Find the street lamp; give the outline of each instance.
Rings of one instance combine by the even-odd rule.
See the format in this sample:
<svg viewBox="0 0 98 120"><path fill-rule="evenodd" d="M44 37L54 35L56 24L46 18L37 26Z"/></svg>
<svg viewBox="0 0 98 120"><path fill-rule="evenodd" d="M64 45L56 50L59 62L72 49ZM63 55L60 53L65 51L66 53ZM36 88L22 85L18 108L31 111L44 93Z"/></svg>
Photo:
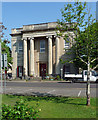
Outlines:
<svg viewBox="0 0 98 120"><path fill-rule="evenodd" d="M8 29L6 28L5 27L1 21L0 23L0 61L1 75L1 91L3 91L2 77L2 66L3 68L2 59L2 51L6 49L4 48L2 48L1 45L3 39L4 37L3 29L4 30ZM4 83L6 89L6 85L5 74L5 67L7 67L7 54L6 53L3 55L4 59L3 58L4 66L4 75L5 85ZM8 43L10 42L8 40L5 40L3 41L5 44Z"/></svg>
<svg viewBox="0 0 98 120"><path fill-rule="evenodd" d="M2 94L3 89L2 85L3 87L2 82L2 53L1 46L1 42L2 38L1 40L2 36L1 33L2 35L2 23L0 21L0 67L1 69L0 70L1 74L0 72L1 78L1 92Z"/></svg>
<svg viewBox="0 0 98 120"><path fill-rule="evenodd" d="M61 72L61 78L62 80L63 71L62 67L60 70Z"/></svg>

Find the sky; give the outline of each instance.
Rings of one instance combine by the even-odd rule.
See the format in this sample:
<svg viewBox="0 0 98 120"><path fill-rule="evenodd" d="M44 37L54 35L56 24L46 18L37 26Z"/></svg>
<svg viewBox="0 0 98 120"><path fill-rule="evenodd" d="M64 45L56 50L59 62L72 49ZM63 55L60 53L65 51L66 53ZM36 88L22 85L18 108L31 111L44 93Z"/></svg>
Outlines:
<svg viewBox="0 0 98 120"><path fill-rule="evenodd" d="M64 5L68 3L66 2L2 2L2 20L3 24L7 27L7 30L5 32L6 35L10 42L11 40L11 35L10 37L11 31L11 29L14 28L18 28L24 26L22 25L35 24L51 22L55 22L58 20L56 19L61 19L61 11L60 13L61 8L64 8ZM95 14L96 8L96 2L88 2L89 9L90 7L91 9L91 13L92 13L95 18L96 16L96 12ZM11 44L8 45L11 47Z"/></svg>

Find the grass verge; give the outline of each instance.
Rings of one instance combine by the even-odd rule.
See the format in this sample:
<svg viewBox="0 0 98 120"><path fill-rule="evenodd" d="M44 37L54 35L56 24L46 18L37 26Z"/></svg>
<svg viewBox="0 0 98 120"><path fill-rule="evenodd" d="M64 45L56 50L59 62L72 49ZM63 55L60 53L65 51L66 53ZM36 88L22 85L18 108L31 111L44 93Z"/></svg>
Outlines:
<svg viewBox="0 0 98 120"><path fill-rule="evenodd" d="M86 98L77 98L71 97L73 98L69 97L51 97L43 96L45 97L40 97L34 96L36 97L30 96L24 96L8 95L2 95L2 103L6 104L11 105L13 106L17 100L21 99L19 98L25 99L30 106L36 104L38 101L39 103L39 107L41 110L41 112L39 114L40 118L96 118L96 98L91 98L91 104L90 106L86 106Z"/></svg>

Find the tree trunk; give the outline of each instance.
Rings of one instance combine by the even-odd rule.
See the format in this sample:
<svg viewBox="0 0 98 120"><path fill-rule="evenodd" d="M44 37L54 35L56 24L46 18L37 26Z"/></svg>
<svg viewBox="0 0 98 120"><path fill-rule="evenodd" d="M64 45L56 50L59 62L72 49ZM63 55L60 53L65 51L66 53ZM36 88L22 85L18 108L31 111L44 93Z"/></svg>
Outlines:
<svg viewBox="0 0 98 120"><path fill-rule="evenodd" d="M87 85L86 90L87 100L87 104L85 105L89 106L90 104L90 63L88 61L88 65L87 76Z"/></svg>

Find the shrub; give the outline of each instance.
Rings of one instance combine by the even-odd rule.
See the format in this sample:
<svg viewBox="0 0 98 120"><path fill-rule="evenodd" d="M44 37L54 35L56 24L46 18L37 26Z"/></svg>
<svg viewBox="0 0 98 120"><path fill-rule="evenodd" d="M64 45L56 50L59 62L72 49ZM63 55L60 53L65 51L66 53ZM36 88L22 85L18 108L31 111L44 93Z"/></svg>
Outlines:
<svg viewBox="0 0 98 120"><path fill-rule="evenodd" d="M60 76L58 74L56 77L57 80L60 80Z"/></svg>
<svg viewBox="0 0 98 120"><path fill-rule="evenodd" d="M41 112L41 109L37 110L36 110L38 106L38 105L37 103L35 107L31 106L29 108L28 104L24 103L27 101L25 101L21 99L21 100L16 102L14 106L14 107L9 106L11 105L7 105L3 104L2 107L2 120L33 120L37 117L39 116L37 114L40 110Z"/></svg>
<svg viewBox="0 0 98 120"><path fill-rule="evenodd" d="M30 74L30 77L34 77L34 75Z"/></svg>

